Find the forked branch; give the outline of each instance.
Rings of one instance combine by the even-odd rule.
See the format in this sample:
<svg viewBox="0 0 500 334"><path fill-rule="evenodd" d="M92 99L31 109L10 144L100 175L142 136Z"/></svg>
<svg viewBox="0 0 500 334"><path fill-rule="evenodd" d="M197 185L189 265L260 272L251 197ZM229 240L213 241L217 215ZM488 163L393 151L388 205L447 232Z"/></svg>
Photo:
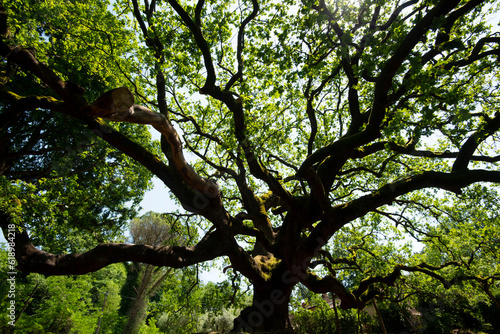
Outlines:
<svg viewBox="0 0 500 334"><path fill-rule="evenodd" d="M134 104L134 97L128 88L123 87L112 90L104 94L91 105L88 111L93 117L99 117L116 122L126 122L140 124L150 124L166 138L171 147L172 158L176 169L186 183L196 190L206 194L211 198L219 197L219 189L216 183L199 176L196 172L186 161L183 154L182 143L175 129L165 115L159 113L155 113L146 107Z"/></svg>

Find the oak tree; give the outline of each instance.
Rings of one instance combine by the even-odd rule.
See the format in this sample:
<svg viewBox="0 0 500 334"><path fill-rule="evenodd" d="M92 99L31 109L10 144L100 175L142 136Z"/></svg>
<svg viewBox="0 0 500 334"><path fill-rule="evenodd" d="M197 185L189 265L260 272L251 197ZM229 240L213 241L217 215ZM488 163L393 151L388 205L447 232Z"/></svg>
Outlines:
<svg viewBox="0 0 500 334"><path fill-rule="evenodd" d="M493 26L498 21L496 1L434 0L382 1L373 0L229 1L206 0L190 1L120 0L110 3L103 1L13 1L5 2L0 14L2 70L1 170L7 204L1 205L0 222L5 233L15 224L15 253L19 270L54 275L84 274L117 262L129 261L178 268L224 257L234 271L246 277L253 286L253 302L234 321L234 331L289 331L288 304L293 289L299 282L315 293L332 292L345 308L362 308L388 286L407 272L437 277L437 272L455 264L445 258L420 263L388 250L394 236L401 232L420 240L430 232L447 233L430 223L414 224L415 218L451 210L448 198L479 182L486 189L485 196L500 182L498 136L500 126L498 64L500 36ZM145 169L164 183L188 215L210 227L194 246L157 246L108 242L98 234L103 243L78 250L44 247L45 238L34 238L64 212L64 223L57 224L93 234L93 225L109 231L125 217L119 213L122 202L138 195L134 182L148 180ZM85 149L71 151L92 152L84 165L74 163L60 146L85 144ZM31 204L19 187L31 187L31 193L52 194L49 201ZM160 148L151 144L143 124L161 135ZM361 262L362 254L379 254L378 261ZM107 173L100 180L88 176L98 167ZM78 197L78 187L94 195ZM81 208L79 216L70 214L70 208ZM50 192L42 187L58 180ZM345 274L351 269L365 276ZM56 237L64 245L64 232ZM16 138L19 127L24 134Z"/></svg>

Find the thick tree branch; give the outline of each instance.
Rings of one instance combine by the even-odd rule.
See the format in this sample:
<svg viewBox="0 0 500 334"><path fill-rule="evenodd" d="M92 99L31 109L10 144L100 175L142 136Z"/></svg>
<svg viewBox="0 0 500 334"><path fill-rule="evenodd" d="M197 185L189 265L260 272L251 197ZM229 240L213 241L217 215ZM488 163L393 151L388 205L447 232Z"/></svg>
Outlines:
<svg viewBox="0 0 500 334"><path fill-rule="evenodd" d="M489 43L493 43L500 44L500 37L487 37L479 40L474 47L469 56L459 61L447 63L444 67L446 69L450 69L454 67L463 67L471 64L476 61L486 57L491 56L500 57L500 49L498 48L485 51L481 52L485 44Z"/></svg>
<svg viewBox="0 0 500 334"><path fill-rule="evenodd" d="M467 169L468 163L472 160L473 154L476 150L479 145L487 138L496 132L500 129L500 112L496 112L496 116L482 124L482 126L468 138L462 146L452 168L453 171L459 171L457 170Z"/></svg>
<svg viewBox="0 0 500 334"><path fill-rule="evenodd" d="M411 0L402 4L396 8L387 21L383 24L375 27L376 30L380 31L387 30L396 20L399 16L399 15L404 9L413 5L417 3L419 1L417 0ZM372 24L373 27L376 22L376 21Z"/></svg>
<svg viewBox="0 0 500 334"><path fill-rule="evenodd" d="M342 155L356 147L366 144L375 139L380 135L380 125L386 113L387 95L391 86L393 78L399 68L411 51L431 26L435 18L440 16L445 15L458 5L459 1L442 0L420 20L406 36L389 60L386 63L380 73L375 85L374 97L368 124L365 130L343 138L329 145L323 147L319 149L312 154L304 161L297 174L298 177L303 176L308 168L334 154Z"/></svg>
<svg viewBox="0 0 500 334"><path fill-rule="evenodd" d="M291 194L281 185L280 181L273 176L258 160L250 141L247 137L247 128L243 106L240 100L235 99L230 92L223 92L216 90L210 94L215 98L223 102L233 114L235 129L235 136L244 153L247 162L250 170L250 173L267 184L273 193L278 196L289 205L293 207L293 199Z"/></svg>
<svg viewBox="0 0 500 334"><path fill-rule="evenodd" d="M362 280L357 288L350 293L339 280L332 275L328 275L322 278L320 278L314 274L310 273L303 273L301 281L306 286L312 291L318 293L324 293L331 292L337 295L341 301L341 306L343 309L354 308L362 309L374 297L380 292L373 287L377 283L381 283L391 287L400 277L402 271L413 272L420 272L434 278L442 283L445 288L451 287L458 279L449 280L438 274L438 271L449 266L460 266L459 262L451 261L438 266L431 266L424 262L415 266L397 265L394 267L393 271L385 275L370 276Z"/></svg>
<svg viewBox="0 0 500 334"><path fill-rule="evenodd" d="M343 155L350 152L354 148L367 144L377 137L366 131L359 132L349 136L344 137L338 140L333 143L320 148L306 158L300 167L296 175L298 177L303 177L306 173L307 169L312 167L316 163L320 162L327 158L331 155Z"/></svg>
<svg viewBox="0 0 500 334"><path fill-rule="evenodd" d="M364 305L361 303L359 301L354 294L345 288L341 281L331 275L328 275L322 278L318 277L318 276L311 273L307 273L301 281L310 291L317 293L326 293L331 292L341 299L341 308L345 309L356 308L362 309Z"/></svg>
<svg viewBox="0 0 500 334"><path fill-rule="evenodd" d="M57 111L62 111L64 108L64 103L50 96L22 96L18 95L13 92L0 89L0 97L3 101L9 103L8 107L2 110L2 114L0 114L0 131L5 129L20 115L25 111L32 110L38 108Z"/></svg>
<svg viewBox="0 0 500 334"><path fill-rule="evenodd" d="M390 203L399 196L418 190L428 188L438 188L450 191L456 193L460 193L462 188L478 182L500 182L500 172L483 170L470 170L466 171L458 171L449 173L429 171L418 174L393 183L388 184L368 195L363 196L346 204L340 205L334 208L335 214L339 214L351 221L361 216L357 215L363 212L363 215L370 211L379 207Z"/></svg>
<svg viewBox="0 0 500 334"><path fill-rule="evenodd" d="M133 9L134 15L140 27L146 42L148 45L152 42L148 33L148 30L143 19L142 18L141 14L137 0L132 0L133 5ZM149 9L148 6L146 6L146 11L147 13Z"/></svg>
<svg viewBox="0 0 500 334"><path fill-rule="evenodd" d="M51 88L55 93L59 95L70 108L68 109L74 112L82 105L87 104L85 99L83 97L83 89L77 85L70 82L66 82L61 79L48 67L44 64L38 61L30 51L20 46L9 46L2 40L0 40L0 55L4 57L8 60L20 66L24 70L30 72L36 76ZM4 24L2 21L0 25Z"/></svg>
<svg viewBox="0 0 500 334"><path fill-rule="evenodd" d="M351 159L367 157L368 156L384 150L387 148L391 149L393 152L410 156L440 159L453 159L458 157L459 152L441 152L425 150L416 150L413 145L403 146L392 142L382 141L368 145L355 150L350 157ZM500 161L500 155L489 157L491 156L487 156L474 155L470 157L470 161L487 162L493 163Z"/></svg>
<svg viewBox="0 0 500 334"><path fill-rule="evenodd" d="M16 233L15 242L15 256L18 263L17 268L24 272L34 272L46 275L80 275L95 271L113 263L132 261L158 266L166 266L174 268L182 268L227 254L230 243L224 243L220 242L221 235L216 232L209 233L196 245L191 247L171 246L155 247L147 245L131 244L102 244L84 253L59 255L42 251L33 246L26 231ZM0 225L5 235L9 224L9 219L6 213L0 211Z"/></svg>
<svg viewBox="0 0 500 334"><path fill-rule="evenodd" d="M198 0L195 10L195 24L201 27L201 14L203 9L204 3L205 5L205 0Z"/></svg>
<svg viewBox="0 0 500 334"><path fill-rule="evenodd" d="M311 127L311 131L308 142L308 155L311 155L313 153L314 145L315 138L317 134L317 125L316 112L313 104L315 99L323 90L327 85L332 80L338 75L342 67L341 65L337 65L330 75L323 79L319 86L315 89L311 91L311 87L313 79L314 78L310 78L306 90L304 94L307 100L306 114L307 113Z"/></svg>
<svg viewBox="0 0 500 334"><path fill-rule="evenodd" d="M457 0L441 0L436 6L427 13L412 29L406 36L389 60L386 63L382 69L375 85L373 104L367 128L378 133L379 127L385 116L387 97L390 88L395 74L411 51L429 29L436 18L446 15L461 2Z"/></svg>
<svg viewBox="0 0 500 334"><path fill-rule="evenodd" d="M316 97L313 95L309 96L305 96L307 97L307 104L306 111L308 116L311 129L308 141L308 155L312 154L314 148L314 144L317 133L317 129L318 127L317 125L316 112L313 106L313 99Z"/></svg>
<svg viewBox="0 0 500 334"><path fill-rule="evenodd" d="M31 72L39 78L61 96L65 104L63 112L80 120L87 124L92 132L105 140L110 144L142 164L162 180L179 198L183 204L193 209L193 204L196 193L186 189L185 184L177 180L177 175L157 157L139 145L105 124L102 120L92 117L101 117L111 119L115 121L126 121L141 124L149 124L156 125L160 131L167 135L171 144L176 158L175 163L176 170L202 197L211 199L218 198L218 187L212 182L199 177L185 161L182 155L182 145L175 131L164 115L152 113L149 109L139 106L134 106L134 97L127 88L115 89L105 94L92 105L88 105L77 85L67 83L63 81L50 69L39 61L27 50L19 46L11 47L0 41L0 54L17 64L23 69Z"/></svg>
<svg viewBox="0 0 500 334"><path fill-rule="evenodd" d="M417 190L429 188L438 188L456 193L460 193L462 188L478 182L489 182L500 183L500 172L483 170L462 170L449 173L430 171L420 173L386 185L368 195L363 196L350 202L333 207L329 216L318 223L306 241L307 254L313 254L318 247L322 247L329 238L344 225L384 205L392 203L397 197Z"/></svg>
<svg viewBox="0 0 500 334"><path fill-rule="evenodd" d="M90 114L96 117L102 117L111 121L118 122L126 122L140 124L147 124L151 125L163 135L170 145L172 159L177 171L184 181L196 190L203 193L212 198L220 197L219 188L215 182L200 177L196 172L186 161L183 155L182 143L175 129L165 115L159 113L155 113L144 107L134 104L134 98L131 92L125 87L121 87L110 91L106 93L93 103L89 109Z"/></svg>
<svg viewBox="0 0 500 334"><path fill-rule="evenodd" d="M354 74L353 66L357 67L358 57L351 58L347 46L345 39L345 33L336 21L335 17L328 9L324 1L325 0L320 0L319 7L312 6L319 11L325 13L328 17L334 31L336 33L341 45L342 54L341 65L347 77L349 90L348 91L348 95L349 111L352 119L349 132L350 133L356 132L361 124L361 118L358 93L356 86L358 85L359 81L358 77ZM361 48L358 52L362 52Z"/></svg>
<svg viewBox="0 0 500 334"><path fill-rule="evenodd" d="M454 261L450 261L438 266L431 266L424 262L416 266L396 265L393 271L384 276L372 276L362 280L357 289L353 293L359 301L359 304L364 305L369 302L372 298L377 296L378 291L372 287L377 283L381 283L389 286L393 286L395 282L401 275L401 271L414 272L419 272L427 275L441 282L446 289L450 288L456 280L451 281L438 274L437 272L442 269L451 266L455 266L459 267L460 263Z"/></svg>

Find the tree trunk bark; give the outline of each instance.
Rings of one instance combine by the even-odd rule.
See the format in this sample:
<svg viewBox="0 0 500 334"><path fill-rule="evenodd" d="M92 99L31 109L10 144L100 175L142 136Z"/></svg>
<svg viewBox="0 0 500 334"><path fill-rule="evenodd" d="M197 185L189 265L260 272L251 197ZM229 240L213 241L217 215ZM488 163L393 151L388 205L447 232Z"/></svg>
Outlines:
<svg viewBox="0 0 500 334"><path fill-rule="evenodd" d="M397 302L395 302L399 309L405 321L410 327L412 329L412 333L414 334L417 333L417 330L413 324L411 320L408 316L406 310L401 306L399 302L395 301Z"/></svg>
<svg viewBox="0 0 500 334"><path fill-rule="evenodd" d="M252 333L261 332L284 333L293 333L289 318L288 307L293 286L287 285L282 282L273 283L272 281L259 285L254 285L254 292L252 305L244 309L234 321L234 327L232 331L239 333L243 332Z"/></svg>
<svg viewBox="0 0 500 334"><path fill-rule="evenodd" d="M387 334L387 331L381 314L377 304L375 298L372 298L373 305L377 314L377 315L381 328L383 334Z"/></svg>
<svg viewBox="0 0 500 334"><path fill-rule="evenodd" d="M145 319L147 314L147 310L149 298L143 295L137 295L137 296L133 303L128 315L127 321L122 331L123 334L133 334L137 333L139 328Z"/></svg>
<svg viewBox="0 0 500 334"><path fill-rule="evenodd" d="M105 296L102 307L101 312L104 312L107 299L109 293L109 289L107 292L106 290ZM102 318L102 313L98 320L97 326L95 334L99 334Z"/></svg>
<svg viewBox="0 0 500 334"><path fill-rule="evenodd" d="M20 317L24 312L29 304L39 284L38 282L32 291L30 295L24 304L23 307L15 319L14 324L14 326L16 322L17 322Z"/></svg>
<svg viewBox="0 0 500 334"><path fill-rule="evenodd" d="M484 282L483 287L484 290L488 296L492 301L496 307L499 312L500 312L500 303L496 297L492 294L489 288L490 284L489 286L486 282L485 284Z"/></svg>
<svg viewBox="0 0 500 334"><path fill-rule="evenodd" d="M334 309L335 315L335 320L336 334L342 334L342 332L339 318L338 313L336 302L336 298L335 294L331 293L332 299L332 304Z"/></svg>

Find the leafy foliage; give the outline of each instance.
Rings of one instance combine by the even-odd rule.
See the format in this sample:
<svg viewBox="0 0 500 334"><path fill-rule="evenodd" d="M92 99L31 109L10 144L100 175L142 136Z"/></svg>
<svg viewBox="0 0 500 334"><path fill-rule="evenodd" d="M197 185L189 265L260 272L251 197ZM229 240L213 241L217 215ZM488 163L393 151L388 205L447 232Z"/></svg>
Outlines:
<svg viewBox="0 0 500 334"><path fill-rule="evenodd" d="M84 333L95 333L98 319L102 317L100 333L113 333L118 320L117 309L120 303L121 298L119 290L125 278L125 273L121 265L114 265L94 273L82 276L63 276L45 277L39 274L16 275L16 282L15 299L18 319L15 324L15 333L71 333L77 331ZM7 319L4 315L1 319L0 326L3 332L8 333L12 328L7 324ZM7 253L3 248L0 252L2 263L6 263ZM6 283L8 277L7 270L2 270L1 280ZM8 285L1 284L1 294L7 296ZM7 309L8 298L3 298L1 304L2 308ZM24 311L21 315L20 311L25 307Z"/></svg>
<svg viewBox="0 0 500 334"><path fill-rule="evenodd" d="M1 109L9 127L2 127L1 140L8 145L2 160L4 190L2 194L3 203L19 203L14 215L23 228L27 228L36 244L44 245L47 250L62 252L82 251L99 241L112 240L118 237L124 224L135 215L135 211L146 189L151 186L148 172L128 156L109 147L79 121L38 104L31 96L41 95L49 101L58 102L49 89L33 81L33 77L9 62L3 62L1 66L4 85L2 92ZM28 6L22 1L12 1L6 4L13 41L31 48L39 60L45 62L66 79L78 83L77 89L82 89L89 98L95 99L101 91L117 85L126 79L135 62L121 58L133 48L135 39L132 33L122 27L123 19L116 18L107 9L106 2L34 2ZM153 148L150 135L145 127L122 124L118 128L132 138ZM23 95L13 95L10 91L20 91ZM81 230L91 232L85 236Z"/></svg>

